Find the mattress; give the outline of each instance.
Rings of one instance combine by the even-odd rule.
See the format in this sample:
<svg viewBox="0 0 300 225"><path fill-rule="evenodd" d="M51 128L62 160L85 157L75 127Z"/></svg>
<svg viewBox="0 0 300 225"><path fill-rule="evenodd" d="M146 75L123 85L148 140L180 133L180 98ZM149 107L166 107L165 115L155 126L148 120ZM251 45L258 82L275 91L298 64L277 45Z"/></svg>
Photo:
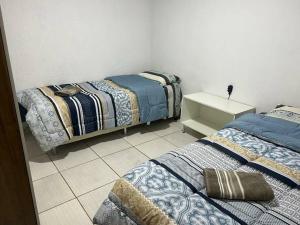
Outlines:
<svg viewBox="0 0 300 225"><path fill-rule="evenodd" d="M174 75L165 76L162 74L152 75L151 79L140 75L127 75L112 77L103 80L59 85L51 85L38 88L28 89L17 93L18 101L22 108L27 110L25 118L33 134L44 151L50 150L71 140L76 136L83 136L101 130L107 130L118 127L124 127L166 118L179 117L180 111L180 106L182 95L180 85ZM54 94L68 85L72 85L80 89L80 92L72 96L62 97ZM154 78L159 76L166 82L163 84ZM145 72L146 74L152 72Z"/></svg>
<svg viewBox="0 0 300 225"><path fill-rule="evenodd" d="M299 115L292 115L287 113L288 118L284 118L283 113L278 116L273 112L264 116L252 114L243 116L215 134L168 153L156 159L151 160L133 169L116 182L108 197L103 203L94 217L94 223L101 225L156 225L173 224L183 225L218 224L252 224L259 225L300 224L300 193L299 189L300 177L300 150L297 146L300 136L300 124ZM245 201L213 199L207 196L204 181L203 168L213 168L223 170L251 172L261 173L274 192L275 198L270 201ZM283 137L288 137L286 141Z"/></svg>

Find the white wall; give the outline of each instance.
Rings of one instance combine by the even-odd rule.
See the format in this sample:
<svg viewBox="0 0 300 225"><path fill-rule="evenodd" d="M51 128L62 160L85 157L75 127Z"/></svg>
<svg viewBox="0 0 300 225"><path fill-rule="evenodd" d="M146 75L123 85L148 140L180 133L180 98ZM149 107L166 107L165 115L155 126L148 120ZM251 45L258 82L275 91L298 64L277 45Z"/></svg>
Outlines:
<svg viewBox="0 0 300 225"><path fill-rule="evenodd" d="M184 92L189 93L202 90L219 95L226 95L226 88L229 83L235 84L233 99L258 106L258 110L268 110L278 103L300 105L300 0L127 0L0 0L4 20L15 83L18 90L53 83L61 83L100 79L110 74L134 73L146 69L152 68L179 74L183 81Z"/></svg>
<svg viewBox="0 0 300 225"><path fill-rule="evenodd" d="M226 95L226 86L232 82L235 86L233 98L237 100L258 106L258 110L268 110L277 104L282 103L300 106L300 0L294 0L169 0L154 0L153 11L153 23L152 58L153 68L177 73L182 77L185 94L202 90L219 95Z"/></svg>
<svg viewBox="0 0 300 225"><path fill-rule="evenodd" d="M26 0L0 0L14 78L17 90L53 83L78 82L87 80L100 79L110 74L139 72L150 67L151 59L151 27L151 0Z"/></svg>

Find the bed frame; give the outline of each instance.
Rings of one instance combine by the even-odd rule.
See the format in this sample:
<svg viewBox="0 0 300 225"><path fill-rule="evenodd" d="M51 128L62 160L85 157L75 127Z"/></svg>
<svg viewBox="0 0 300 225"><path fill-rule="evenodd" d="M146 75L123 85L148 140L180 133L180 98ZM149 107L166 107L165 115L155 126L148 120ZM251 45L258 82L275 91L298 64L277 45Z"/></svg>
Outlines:
<svg viewBox="0 0 300 225"><path fill-rule="evenodd" d="M125 136L127 133L127 128L133 127L139 125L143 125L140 123L137 124L125 126L116 127L108 129L101 130L93 132L80 136L74 136L73 138L66 142L61 145L60 146L72 143L90 138L103 135L104 134L106 134L121 130L123 130ZM22 122L23 129L27 130L27 129L31 130L26 122ZM50 150L53 154L57 154L57 147L56 147L51 150ZM149 126L150 126L151 122L147 122L146 125ZM165 121L168 118L164 118Z"/></svg>
<svg viewBox="0 0 300 225"><path fill-rule="evenodd" d="M99 136L105 134L111 133L119 130L123 130L125 136L127 133L127 128L134 127L132 126L142 125L139 123L137 124L125 126L116 127L108 129L101 130L93 132L80 136L74 136L73 138L66 142L59 146L61 146L67 144L73 143L79 141L94 137ZM51 150L53 154L57 154L57 147L56 147ZM148 127L151 123L152 122L147 122L146 124ZM168 118L163 118L166 119Z"/></svg>

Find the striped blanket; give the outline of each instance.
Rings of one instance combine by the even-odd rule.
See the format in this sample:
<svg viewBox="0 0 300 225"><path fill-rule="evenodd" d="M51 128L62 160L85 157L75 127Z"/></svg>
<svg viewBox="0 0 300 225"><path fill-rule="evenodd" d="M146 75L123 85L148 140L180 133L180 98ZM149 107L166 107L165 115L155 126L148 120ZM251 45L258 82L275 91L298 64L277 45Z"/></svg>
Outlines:
<svg viewBox="0 0 300 225"><path fill-rule="evenodd" d="M123 177L115 182L114 186L94 217L94 223L101 225L208 225L214 224L231 225L241 224L266 225L295 225L300 224L300 193L299 189L300 179L300 153L292 150L287 147L278 145L249 133L230 127L222 130L211 136L185 146L177 151L172 151L156 159L151 160L131 170ZM219 199L208 197L204 177L204 171L207 167L220 170L262 174L265 180L270 185L275 197L270 201L245 201ZM259 129L261 124L254 125ZM258 192L261 186L256 186ZM275 119L280 123L280 119Z"/></svg>
<svg viewBox="0 0 300 225"><path fill-rule="evenodd" d="M140 110L138 102L139 93L134 92L129 89L122 87L109 80L101 80L82 83L76 83L60 85L54 85L31 89L22 91L17 94L19 103L27 109L26 120L34 135L40 144L43 150L47 151L55 147L65 143L74 137L83 135L100 130L138 124L140 123ZM162 86L157 82L153 82L157 87L161 89L165 99L167 100L166 104L168 109L167 114L157 120L166 117L178 117L180 112L181 91L179 83ZM71 85L80 89L80 92L72 96L63 97L54 94L59 91L67 85ZM142 79L149 80L149 79L141 76ZM169 90L166 96L165 89Z"/></svg>

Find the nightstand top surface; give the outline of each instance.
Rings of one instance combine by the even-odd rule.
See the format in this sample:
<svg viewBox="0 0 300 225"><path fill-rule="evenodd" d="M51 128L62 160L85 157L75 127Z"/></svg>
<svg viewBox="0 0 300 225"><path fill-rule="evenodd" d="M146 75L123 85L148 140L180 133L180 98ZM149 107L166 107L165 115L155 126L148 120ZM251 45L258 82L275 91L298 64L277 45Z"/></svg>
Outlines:
<svg viewBox="0 0 300 225"><path fill-rule="evenodd" d="M233 115L237 115L244 112L250 111L254 111L255 107L242 103L233 100L229 100L225 98L211 94L203 92L199 92L197 93L190 94L188 95L184 95L184 98L198 103L219 110Z"/></svg>

